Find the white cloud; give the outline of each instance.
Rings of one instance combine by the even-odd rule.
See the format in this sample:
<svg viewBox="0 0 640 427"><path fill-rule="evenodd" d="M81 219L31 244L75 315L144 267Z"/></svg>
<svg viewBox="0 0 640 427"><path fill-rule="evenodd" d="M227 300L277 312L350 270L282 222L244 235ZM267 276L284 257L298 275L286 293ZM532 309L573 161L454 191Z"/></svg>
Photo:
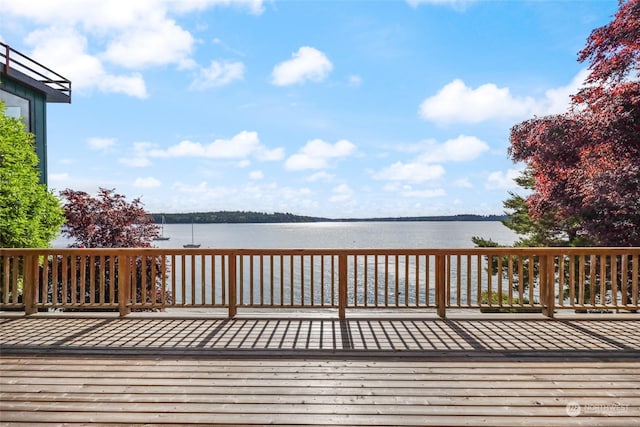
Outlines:
<svg viewBox="0 0 640 427"><path fill-rule="evenodd" d="M332 181L335 177L335 175L331 174L328 173L324 171L320 171L320 172L315 173L310 176L306 179L306 181L311 182L328 182Z"/></svg>
<svg viewBox="0 0 640 427"><path fill-rule="evenodd" d="M581 70L568 85L547 90L541 98L535 98L531 96L519 97L513 95L508 87L501 88L492 83L483 84L475 89L467 86L462 80L456 79L444 86L436 95L426 98L419 107L419 114L425 120L431 121L442 124L459 123L479 123L485 121L497 119L522 119L536 115L543 115L556 114L566 111L570 103L570 95L575 94L583 84L585 79L588 74L588 70Z"/></svg>
<svg viewBox="0 0 640 427"><path fill-rule="evenodd" d="M292 54L292 59L280 63L275 66L272 73L272 84L279 86L285 86L304 83L306 81L319 82L323 81L333 69L333 65L324 53L312 47L305 46L298 48L298 51Z"/></svg>
<svg viewBox="0 0 640 427"><path fill-rule="evenodd" d="M125 157L118 159L119 162L128 166L135 167L146 167L151 165L151 162L148 157L148 152L153 146L153 144L149 142L134 142L133 147L133 152L131 157Z"/></svg>
<svg viewBox="0 0 640 427"><path fill-rule="evenodd" d="M241 62L224 62L212 61L209 67L205 68L200 68L197 76L190 85L190 89L195 90L206 90L215 87L224 86L236 80L242 80L244 76L244 64Z"/></svg>
<svg viewBox="0 0 640 427"><path fill-rule="evenodd" d="M493 172L488 175L487 180L485 184L485 188L490 189L511 189L518 188L518 185L513 180L518 177L522 173L522 169L509 169L505 172L501 171L497 171Z"/></svg>
<svg viewBox="0 0 640 427"><path fill-rule="evenodd" d="M433 140L424 141L419 144L401 147L401 151L415 153L416 157L409 162L398 161L383 169L373 175L375 179L419 183L437 180L445 174L445 168L438 163L453 162L461 162L474 160L484 152L489 150L489 145L477 137L461 135L456 138L448 140L441 144Z"/></svg>
<svg viewBox="0 0 640 427"><path fill-rule="evenodd" d="M352 196L354 192L347 184L340 184L332 189L332 194L328 201L333 202L344 202L349 200Z"/></svg>
<svg viewBox="0 0 640 427"><path fill-rule="evenodd" d="M472 183L470 182L468 178L461 178L454 181L453 184L454 187L465 188L472 188L474 187Z"/></svg>
<svg viewBox="0 0 640 427"><path fill-rule="evenodd" d="M263 0L139 0L133 1L111 0L57 0L53 2L49 0L31 0L27 2L20 0L4 0L2 3L3 13L30 19L38 23L47 25L53 22L66 25L76 25L102 33L108 30L119 30L134 27L155 16L163 16L167 14L182 14L200 11L214 6L238 6L254 14L260 14L264 11Z"/></svg>
<svg viewBox="0 0 640 427"><path fill-rule="evenodd" d="M257 132L243 131L229 139L217 139L207 144L185 140L164 150L158 149L153 149L148 152L149 157L167 158L188 157L192 157L222 159L245 159L252 156L264 161L283 159L284 153L283 149L279 148L269 150L260 143Z"/></svg>
<svg viewBox="0 0 640 427"><path fill-rule="evenodd" d="M193 50L194 40L191 34L179 26L172 20L154 10L136 25L129 27L115 36L109 43L106 50L99 56L106 61L130 69L136 69L171 64L175 64L182 68L193 68L194 62L189 58Z"/></svg>
<svg viewBox="0 0 640 427"><path fill-rule="evenodd" d="M141 188L154 188L159 187L162 185L161 181L153 177L149 177L141 178L140 177L136 179L134 183L134 187Z"/></svg>
<svg viewBox="0 0 640 427"><path fill-rule="evenodd" d="M206 181L203 181L196 185L190 185L179 181L172 184L172 189L176 190L183 193L194 193L198 194L209 193L211 192ZM227 192L228 194L232 194L232 192Z"/></svg>
<svg viewBox="0 0 640 427"><path fill-rule="evenodd" d="M477 0L405 0L410 6L415 8L422 4L439 5L448 5L454 7L454 9L462 9L469 4Z"/></svg>
<svg viewBox="0 0 640 427"><path fill-rule="evenodd" d="M350 75L348 78L348 80L349 86L353 87L357 87L361 86L363 81L361 76L357 75Z"/></svg>
<svg viewBox="0 0 640 427"><path fill-rule="evenodd" d="M420 115L423 119L440 123L452 123L456 122L469 123L476 123L495 118L512 118L526 116L535 104L534 99L529 97L523 98L514 98L508 88L499 88L494 84L490 83L482 85L475 89L468 87L461 79L456 79L442 88L437 94L424 100L420 106L419 111Z"/></svg>
<svg viewBox="0 0 640 427"><path fill-rule="evenodd" d="M209 210L214 206L224 206L225 209L236 210L285 211L299 212L303 207L305 211L313 212L318 205L315 200L311 199L313 192L306 187L280 186L273 182L250 181L243 185L225 185L211 186L206 180L198 183L190 183L178 181L171 185L172 191L163 198L164 201L169 201L170 205L183 207L188 206L188 210Z"/></svg>
<svg viewBox="0 0 640 427"><path fill-rule="evenodd" d="M380 171L374 175L374 178L382 180L399 181L404 181L418 183L440 179L445 173L445 169L440 165L434 165L417 162L412 162L406 163L398 161Z"/></svg>
<svg viewBox="0 0 640 427"><path fill-rule="evenodd" d="M440 188L436 189L431 189L417 190L410 186L404 186L399 192L403 197L410 198L432 198L439 197L447 195L446 194L445 190Z"/></svg>
<svg viewBox="0 0 640 427"><path fill-rule="evenodd" d="M535 113L541 115L559 114L567 111L570 104L570 100L571 96L577 93L579 89L583 86L585 81L589 74L589 69L583 69L576 75L568 85L562 87L550 89L545 92L545 98L538 103Z"/></svg>
<svg viewBox="0 0 640 427"><path fill-rule="evenodd" d="M341 140L333 144L331 144L319 139L315 139L307 142L298 153L294 154L287 159L285 163L285 169L291 170L324 169L330 167L330 160L347 157L353 154L356 150L356 146L348 140Z"/></svg>
<svg viewBox="0 0 640 427"><path fill-rule="evenodd" d="M52 173L48 174L48 180L50 185L54 184L66 183L70 181L70 177L69 173L64 172L62 173Z"/></svg>
<svg viewBox="0 0 640 427"><path fill-rule="evenodd" d="M249 174L249 178L252 180L261 180L264 178L264 174L262 171L258 170L254 171L251 171Z"/></svg>
<svg viewBox="0 0 640 427"><path fill-rule="evenodd" d="M244 52L233 48L226 43L224 41L217 37L211 40L213 44L219 46L224 49L224 50L229 52L236 56L245 57L248 55Z"/></svg>
<svg viewBox="0 0 640 427"><path fill-rule="evenodd" d="M448 140L441 144L438 144L432 141L427 141L423 147L423 151L419 156L417 161L427 163L437 163L453 161L469 161L474 159L484 152L489 150L489 145L485 142L473 136L460 135L457 138Z"/></svg>
<svg viewBox="0 0 640 427"><path fill-rule="evenodd" d="M116 144L116 139L112 138L106 138L92 137L87 139L87 142L90 148L96 150L100 150L105 151L112 147Z"/></svg>
<svg viewBox="0 0 640 427"><path fill-rule="evenodd" d="M263 0L139 0L131 1L111 0L2 0L3 19L28 20L40 27L27 36L26 40L33 48L31 56L73 81L73 88L82 93L94 88L106 93L119 93L145 99L148 95L143 77L140 73L122 74L106 68L105 64L120 68L139 71L144 68L174 64L180 69L192 69L197 66L192 57L196 42L192 34L176 22L174 16L195 12L218 6L235 6L245 9L254 14L260 14L264 11ZM89 52L87 48L88 37L94 49L103 49Z"/></svg>
<svg viewBox="0 0 640 427"><path fill-rule="evenodd" d="M140 168L142 167L146 167L151 165L151 163L149 159L145 157L135 157L131 158L122 158L118 159L118 162L127 166Z"/></svg>
<svg viewBox="0 0 640 427"><path fill-rule="evenodd" d="M266 149L265 147L261 147L255 154L257 159L261 161L277 161L283 159L285 155L285 151L284 148Z"/></svg>
<svg viewBox="0 0 640 427"><path fill-rule="evenodd" d="M148 94L144 80L139 73L132 73L128 75L122 75L112 74L106 71L101 61L96 57L86 53L88 42L87 38L73 29L51 27L44 30L38 30L33 32L26 38L26 42L34 47L32 56L39 61L72 81L74 91L85 92L95 88L104 93L120 93L139 98L146 98Z"/></svg>

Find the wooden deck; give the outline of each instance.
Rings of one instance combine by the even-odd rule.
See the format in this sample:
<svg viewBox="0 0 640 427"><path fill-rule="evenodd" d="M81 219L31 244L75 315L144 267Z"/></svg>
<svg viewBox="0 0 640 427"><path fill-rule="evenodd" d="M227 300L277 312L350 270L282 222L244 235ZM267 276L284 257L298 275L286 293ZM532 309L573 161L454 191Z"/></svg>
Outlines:
<svg viewBox="0 0 640 427"><path fill-rule="evenodd" d="M179 316L165 313L137 314L124 318L103 314L77 316L42 314L29 317L4 314L0 318L0 425L81 425L89 423L116 425L265 425L534 425L547 426L578 425L627 426L640 424L640 315L616 315L606 318L568 316L550 320L538 315L458 315L445 320L429 315L399 315L376 312L339 319L308 313L242 314L233 319L221 317Z"/></svg>

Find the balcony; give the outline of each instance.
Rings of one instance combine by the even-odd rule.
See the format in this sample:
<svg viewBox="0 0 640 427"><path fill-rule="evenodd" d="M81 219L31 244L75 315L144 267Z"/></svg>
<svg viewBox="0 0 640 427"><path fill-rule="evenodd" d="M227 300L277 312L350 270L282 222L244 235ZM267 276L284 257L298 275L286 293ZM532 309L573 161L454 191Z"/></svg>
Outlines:
<svg viewBox="0 0 640 427"><path fill-rule="evenodd" d="M0 418L4 425L98 423L105 425L437 425L579 425L628 426L640 420L640 323L637 315L640 248L506 248L502 249L268 250L173 249L0 249L2 303L0 317Z"/></svg>
<svg viewBox="0 0 640 427"><path fill-rule="evenodd" d="M0 42L0 73L10 77L24 84L45 94L46 98L46 102L59 103L71 103L71 81L27 56L5 44Z"/></svg>

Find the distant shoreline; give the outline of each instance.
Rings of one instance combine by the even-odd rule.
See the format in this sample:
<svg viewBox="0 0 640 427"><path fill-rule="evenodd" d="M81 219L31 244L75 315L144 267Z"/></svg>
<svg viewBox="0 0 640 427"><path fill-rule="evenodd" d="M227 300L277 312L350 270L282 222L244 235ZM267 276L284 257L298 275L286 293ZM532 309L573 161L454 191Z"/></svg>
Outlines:
<svg viewBox="0 0 640 427"><path fill-rule="evenodd" d="M430 222L457 221L503 221L509 218L505 215L486 215L466 214L434 216L391 217L373 218L328 218L296 215L289 213L271 213L236 211L218 211L214 212L174 213L155 213L149 214L154 223L162 223L163 219L166 224L188 224L192 223L205 224L238 224L261 223L303 223L326 222Z"/></svg>

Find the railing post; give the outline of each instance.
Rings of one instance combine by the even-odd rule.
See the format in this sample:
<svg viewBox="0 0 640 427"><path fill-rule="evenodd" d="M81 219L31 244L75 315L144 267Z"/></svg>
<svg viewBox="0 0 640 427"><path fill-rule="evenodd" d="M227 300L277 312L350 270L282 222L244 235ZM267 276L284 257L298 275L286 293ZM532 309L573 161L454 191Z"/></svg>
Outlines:
<svg viewBox="0 0 640 427"><path fill-rule="evenodd" d="M347 255L341 254L338 261L339 266L338 275L338 310L339 318L343 320L346 316L347 298L347 288L348 266L348 260Z"/></svg>
<svg viewBox="0 0 640 427"><path fill-rule="evenodd" d="M120 254L118 257L118 293L119 313L122 318L131 312L130 301L131 303L131 276L130 272L131 262L131 257Z"/></svg>
<svg viewBox="0 0 640 427"><path fill-rule="evenodd" d="M555 294L553 261L555 257L547 255L539 256L540 286L540 296L543 307L542 312L545 317L554 318L555 304Z"/></svg>
<svg viewBox="0 0 640 427"><path fill-rule="evenodd" d="M236 254L232 253L233 254L228 255L228 287L227 291L228 295L228 317L231 318L235 317L237 313L237 284L236 265L237 261L236 258Z"/></svg>
<svg viewBox="0 0 640 427"><path fill-rule="evenodd" d="M5 45L5 74L9 75L11 66L10 65L10 49L9 45Z"/></svg>
<svg viewBox="0 0 640 427"><path fill-rule="evenodd" d="M35 300L37 293L35 288L36 284L34 266L34 255L25 255L23 261L23 294L25 313L27 316L37 312L37 308L35 304Z"/></svg>
<svg viewBox="0 0 640 427"><path fill-rule="evenodd" d="M435 274L436 296L436 300L437 314L439 317L444 319L446 316L446 255L437 254L436 257L436 269Z"/></svg>

